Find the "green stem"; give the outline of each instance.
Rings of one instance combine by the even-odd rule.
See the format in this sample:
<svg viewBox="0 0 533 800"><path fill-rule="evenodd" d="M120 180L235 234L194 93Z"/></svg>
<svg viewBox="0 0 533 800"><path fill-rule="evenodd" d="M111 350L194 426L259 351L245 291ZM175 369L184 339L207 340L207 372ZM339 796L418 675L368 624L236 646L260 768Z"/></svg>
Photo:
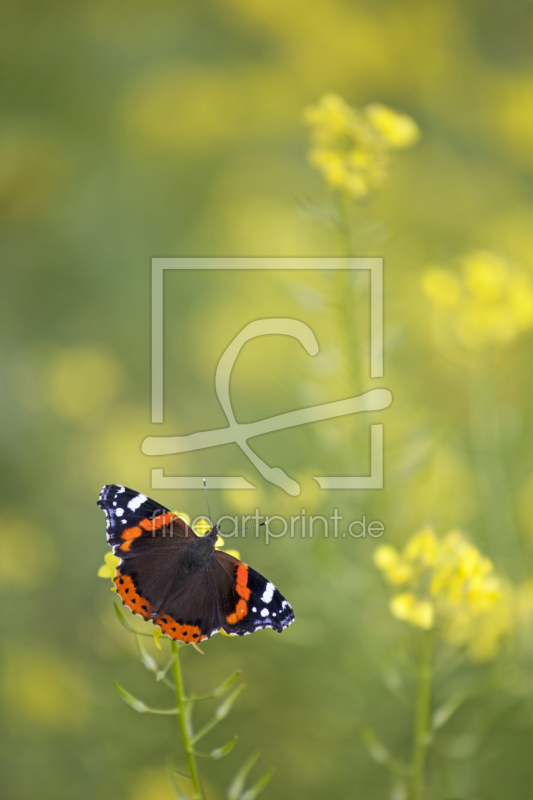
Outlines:
<svg viewBox="0 0 533 800"><path fill-rule="evenodd" d="M476 475L488 553L509 571L521 572L523 563L520 541L515 522L513 504L505 462L497 396L494 377L494 353L487 352L472 360L470 367L470 428Z"/></svg>
<svg viewBox="0 0 533 800"><path fill-rule="evenodd" d="M418 683L415 718L415 727L408 800L421 800L423 788L425 763L429 741L429 724L431 700L431 684L434 637L433 630L425 633L422 649L418 678Z"/></svg>
<svg viewBox="0 0 533 800"><path fill-rule="evenodd" d="M353 250L351 238L350 225L349 221L350 217L350 202L348 197L343 194L339 194L337 200L338 221L337 226L339 237L340 252L341 256L350 259L353 255L352 250Z"/></svg>
<svg viewBox="0 0 533 800"><path fill-rule="evenodd" d="M192 740L189 730L185 708L185 697L179 657L179 648L176 642L172 640L171 647L174 659L173 666L173 671L175 683L178 714L178 718L189 770L190 777L194 788L194 800L204 800L204 796L196 764Z"/></svg>
<svg viewBox="0 0 533 800"><path fill-rule="evenodd" d="M352 282L353 272L349 269L340 269L338 277L338 298L337 303L342 326L347 365L351 381L351 391L360 393L365 382L362 372L361 345L364 339L361 323L354 301L354 294ZM347 263L353 256L353 246L350 228L350 216L352 209L349 198L344 195L339 195L337 202L338 219L337 224L341 257L345 258Z"/></svg>

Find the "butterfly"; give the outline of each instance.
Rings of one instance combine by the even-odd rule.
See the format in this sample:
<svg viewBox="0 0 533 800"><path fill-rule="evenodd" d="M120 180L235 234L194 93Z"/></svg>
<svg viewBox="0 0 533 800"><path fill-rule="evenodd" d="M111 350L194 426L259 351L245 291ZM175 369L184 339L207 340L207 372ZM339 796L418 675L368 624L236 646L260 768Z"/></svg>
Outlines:
<svg viewBox="0 0 533 800"><path fill-rule="evenodd" d="M252 568L227 553L214 549L219 530L217 525L203 536L198 536L181 518L142 494L120 485L105 485L97 503L106 513L108 543L120 559L114 578L116 590L123 602L132 612L153 623L174 640L197 643L222 630L229 634L244 635L266 627L280 632L294 621L294 615L291 606L274 585Z"/></svg>

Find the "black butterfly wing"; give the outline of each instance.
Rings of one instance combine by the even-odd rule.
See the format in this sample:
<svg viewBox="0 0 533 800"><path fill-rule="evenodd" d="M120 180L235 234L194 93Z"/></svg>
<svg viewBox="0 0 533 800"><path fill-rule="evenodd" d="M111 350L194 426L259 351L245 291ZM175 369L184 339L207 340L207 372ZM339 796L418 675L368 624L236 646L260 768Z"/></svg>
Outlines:
<svg viewBox="0 0 533 800"><path fill-rule="evenodd" d="M257 571L237 559L221 551L215 552L216 572L219 588L220 626L226 633L244 635L265 628L271 628L280 633L294 621L294 614L291 606L276 587Z"/></svg>
<svg viewBox="0 0 533 800"><path fill-rule="evenodd" d="M106 513L108 543L113 547L114 554L123 559L128 559L142 551L153 550L160 552L178 549L183 542L197 538L195 533L183 520L164 507L140 493L120 485L105 485L96 504Z"/></svg>
<svg viewBox="0 0 533 800"><path fill-rule="evenodd" d="M108 485L103 488L97 504L105 511L107 523L107 539L115 554L121 559L117 567L114 579L116 589L124 604L134 613L146 620L150 620L175 639L182 641L200 641L204 636L188 622L181 625L176 624L173 631L165 630L168 626L164 611L172 598L183 589L177 576L183 575L183 565L187 558L187 551L198 537L186 523L166 508L138 492L119 485Z"/></svg>
<svg viewBox="0 0 533 800"><path fill-rule="evenodd" d="M160 555L149 554L120 563L113 581L123 601L133 612L152 622L173 639L189 643L202 641L220 629L216 586L213 571L205 567L183 578L184 568L187 564L186 549L172 553L171 558L167 553Z"/></svg>

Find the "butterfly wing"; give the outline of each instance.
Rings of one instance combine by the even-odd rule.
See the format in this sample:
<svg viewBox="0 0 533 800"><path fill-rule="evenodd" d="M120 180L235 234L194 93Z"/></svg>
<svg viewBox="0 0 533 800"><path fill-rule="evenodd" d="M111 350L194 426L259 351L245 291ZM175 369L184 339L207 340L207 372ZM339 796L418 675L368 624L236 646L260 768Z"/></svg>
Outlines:
<svg viewBox="0 0 533 800"><path fill-rule="evenodd" d="M102 490L97 504L106 514L108 543L113 547L113 553L124 560L149 549L159 551L176 549L185 541L197 538L191 528L181 519L164 507L140 493L120 485L105 485Z"/></svg>
<svg viewBox="0 0 533 800"><path fill-rule="evenodd" d="M161 555L150 554L119 563L114 580L117 590L123 601L132 611L145 619L150 620L172 639L188 643L202 641L220 630L218 607L218 598L212 569L206 568L193 572L188 579L183 579L183 565L187 555L184 551L179 551L169 558L167 554Z"/></svg>
<svg viewBox="0 0 533 800"><path fill-rule="evenodd" d="M187 552L197 536L186 523L166 508L136 491L117 485L108 485L103 488L97 504L105 511L107 523L107 540L120 560L114 578L115 587L124 604L134 613L146 620L150 620L175 639L182 641L199 641L205 637L197 626L193 626L186 622L169 626L164 612L171 598L182 591L178 577L183 574L183 565L187 558Z"/></svg>
<svg viewBox="0 0 533 800"><path fill-rule="evenodd" d="M294 614L291 606L278 589L262 575L244 563L221 551L216 551L215 556L217 581L219 588L220 627L228 634L244 635L265 628L271 628L280 633L294 621Z"/></svg>

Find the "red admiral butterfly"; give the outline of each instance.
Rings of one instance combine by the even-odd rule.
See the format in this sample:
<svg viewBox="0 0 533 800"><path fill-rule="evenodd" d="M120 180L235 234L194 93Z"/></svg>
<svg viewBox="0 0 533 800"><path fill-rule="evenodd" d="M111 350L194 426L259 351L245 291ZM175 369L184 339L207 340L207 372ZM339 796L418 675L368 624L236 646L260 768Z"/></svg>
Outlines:
<svg viewBox="0 0 533 800"><path fill-rule="evenodd" d="M280 632L294 621L294 615L291 607L274 585L257 572L229 554L215 550L219 526L200 537L180 518L144 495L122 486L106 485L99 496L98 505L105 511L107 522L107 540L120 560L114 578L115 587L123 602L134 613L152 622L173 639L189 643L203 641L222 629L229 634L244 635L262 628L271 628Z"/></svg>

